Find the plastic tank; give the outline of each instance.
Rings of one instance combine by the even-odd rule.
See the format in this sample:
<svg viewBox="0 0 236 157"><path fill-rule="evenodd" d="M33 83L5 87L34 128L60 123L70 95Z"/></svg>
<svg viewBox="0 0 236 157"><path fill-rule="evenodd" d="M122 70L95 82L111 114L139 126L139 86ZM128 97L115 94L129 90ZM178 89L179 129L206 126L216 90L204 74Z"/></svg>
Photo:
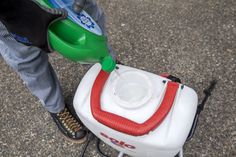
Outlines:
<svg viewBox="0 0 236 157"><path fill-rule="evenodd" d="M166 78L144 71L122 65L118 65L119 69L112 72L111 74L101 71L101 66L97 63L89 70L82 80L76 92L74 99L74 107L79 117L86 126L97 136L106 143L118 150L132 156L143 157L155 157L159 156L164 157L174 157L182 148L184 144L192 125L197 107L197 95L194 90L184 85L172 82Z"/></svg>

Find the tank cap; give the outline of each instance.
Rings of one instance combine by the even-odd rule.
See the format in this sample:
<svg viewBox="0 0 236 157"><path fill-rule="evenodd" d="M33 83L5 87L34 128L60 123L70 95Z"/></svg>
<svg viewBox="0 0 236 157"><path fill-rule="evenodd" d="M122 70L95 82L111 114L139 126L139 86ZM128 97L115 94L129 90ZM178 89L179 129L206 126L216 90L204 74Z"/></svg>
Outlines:
<svg viewBox="0 0 236 157"><path fill-rule="evenodd" d="M106 71L107 72L111 72L115 69L116 65L115 61L114 60L111 56L107 56L105 57L104 57L101 64L102 66L102 70Z"/></svg>

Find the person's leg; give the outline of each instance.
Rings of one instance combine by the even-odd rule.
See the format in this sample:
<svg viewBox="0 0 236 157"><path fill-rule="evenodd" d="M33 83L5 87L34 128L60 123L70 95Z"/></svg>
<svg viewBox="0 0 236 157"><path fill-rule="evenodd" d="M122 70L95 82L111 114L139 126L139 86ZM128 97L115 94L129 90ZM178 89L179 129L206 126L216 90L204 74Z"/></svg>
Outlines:
<svg viewBox="0 0 236 157"><path fill-rule="evenodd" d="M9 36L3 27L1 27L0 32L5 35L0 37L0 42L1 52L2 56L9 66L10 66L19 74L21 78L26 84L29 89L35 96L39 98L45 109L52 113L58 113L64 109L64 100L59 82L56 75L49 62L48 63L48 58L47 54L40 49L39 48L26 46L16 41Z"/></svg>
<svg viewBox="0 0 236 157"><path fill-rule="evenodd" d="M85 140L86 133L82 126L76 121L74 117L70 112L65 105L61 87L56 75L52 67L48 61L47 53L36 47L26 46L14 40L10 35L4 26L0 22L0 53L1 55L8 65L12 67L20 76L32 93L33 94L40 99L45 109L48 110L62 133L71 139L75 140L79 143Z"/></svg>
<svg viewBox="0 0 236 157"><path fill-rule="evenodd" d="M107 37L106 22L105 14L104 13L101 8L98 7L96 0L86 0L86 1L85 5L83 9L95 20L100 27L104 35ZM107 45L109 49L110 54L112 55L115 60L115 54L112 49L109 43L107 43Z"/></svg>
<svg viewBox="0 0 236 157"><path fill-rule="evenodd" d="M83 9L95 20L100 27L104 35L107 36L106 28L105 25L106 21L104 12L100 9L102 8L99 8L96 2L96 0L86 0L86 1L85 5Z"/></svg>

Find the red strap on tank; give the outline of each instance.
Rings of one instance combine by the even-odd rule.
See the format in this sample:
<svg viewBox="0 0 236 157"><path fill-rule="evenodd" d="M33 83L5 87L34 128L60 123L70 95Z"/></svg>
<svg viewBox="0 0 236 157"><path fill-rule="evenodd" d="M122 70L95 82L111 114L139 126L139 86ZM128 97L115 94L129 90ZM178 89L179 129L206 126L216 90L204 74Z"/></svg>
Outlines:
<svg viewBox="0 0 236 157"><path fill-rule="evenodd" d="M93 85L91 93L91 99L90 97L92 115L93 115L95 119L104 125L109 127L120 132L135 136L139 136L147 134L151 131L158 127L167 115L171 108L174 102L177 91L180 85L174 82L168 82L167 84L167 88L163 99L160 106L157 110L148 120L141 124L135 122L128 119L115 114L104 111L101 108L100 99L104 85L110 74L106 72L101 70L98 75Z"/></svg>
<svg viewBox="0 0 236 157"><path fill-rule="evenodd" d="M161 73L163 74L160 74L160 76L167 78L170 74L165 73Z"/></svg>

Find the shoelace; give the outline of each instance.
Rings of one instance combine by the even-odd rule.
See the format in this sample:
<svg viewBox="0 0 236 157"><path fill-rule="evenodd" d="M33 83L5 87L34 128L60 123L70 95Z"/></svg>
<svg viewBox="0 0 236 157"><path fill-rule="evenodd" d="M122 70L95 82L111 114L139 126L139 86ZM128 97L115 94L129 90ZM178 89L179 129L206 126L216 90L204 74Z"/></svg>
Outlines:
<svg viewBox="0 0 236 157"><path fill-rule="evenodd" d="M81 126L77 121L71 114L67 109L66 107L63 112L58 113L58 116L60 120L62 120L63 125L74 135L75 133L76 132L80 130L81 128Z"/></svg>

